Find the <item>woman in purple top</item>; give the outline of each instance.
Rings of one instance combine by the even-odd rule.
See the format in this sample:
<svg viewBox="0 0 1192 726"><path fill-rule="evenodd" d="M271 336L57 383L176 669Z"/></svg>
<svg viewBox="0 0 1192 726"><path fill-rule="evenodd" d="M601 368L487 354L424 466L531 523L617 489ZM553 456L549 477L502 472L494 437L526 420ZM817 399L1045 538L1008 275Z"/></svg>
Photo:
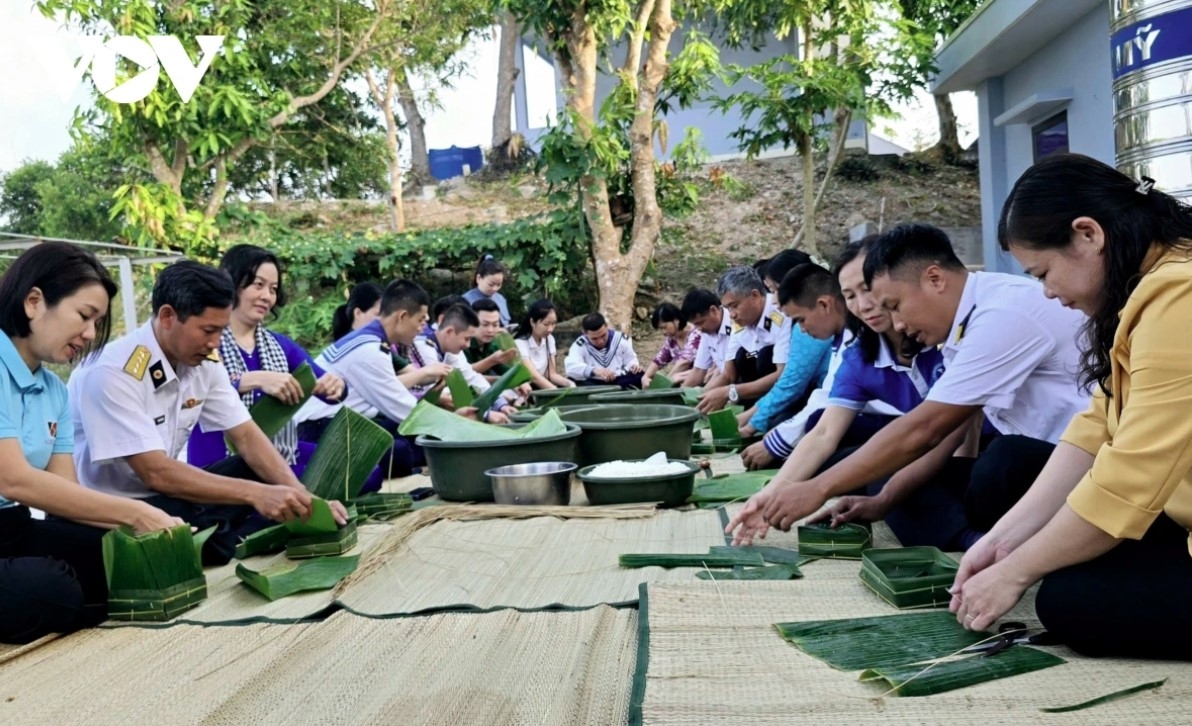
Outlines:
<svg viewBox="0 0 1192 726"><path fill-rule="evenodd" d="M692 385L685 382L687 377L692 371L700 339L699 331L689 325L686 317L679 307L669 302L663 302L655 310L652 317L653 328L662 331L665 336L662 346L646 370L641 383L643 389L649 387L651 379L668 364L675 363L668 376L677 386ZM702 381L693 383L698 386Z"/></svg>
<svg viewBox="0 0 1192 726"><path fill-rule="evenodd" d="M323 371L306 351L288 337L265 329L264 319L286 302L281 284L280 265L276 256L264 249L251 245L236 245L227 251L221 261L221 268L228 272L236 285L237 295L229 325L224 330L221 338L220 357L234 386L241 395L246 406L251 406L263 395L270 395L287 404L297 403L302 397L301 386L292 374L304 363L309 364L318 380L313 393L328 402L341 400L345 391L344 381L334 374ZM188 463L201 467L229 456L222 431L204 431L196 426L188 442ZM274 438L274 444L298 474L303 470L315 448L315 443L299 441L295 424L291 421Z"/></svg>

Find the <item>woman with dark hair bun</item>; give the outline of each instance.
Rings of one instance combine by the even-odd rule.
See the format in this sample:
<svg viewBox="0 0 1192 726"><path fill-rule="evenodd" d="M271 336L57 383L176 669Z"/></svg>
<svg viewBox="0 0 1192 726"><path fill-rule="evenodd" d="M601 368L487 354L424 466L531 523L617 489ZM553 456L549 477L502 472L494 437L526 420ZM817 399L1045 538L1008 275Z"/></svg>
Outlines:
<svg viewBox="0 0 1192 726"><path fill-rule="evenodd" d="M139 533L172 527L183 522L142 501L109 495L80 486L73 463L74 425L65 384L44 364L69 364L103 348L110 332L109 305L118 290L107 271L91 253L68 243L44 242L24 252L0 279L0 554L0 643L26 643L52 632L66 632L101 622L107 614L107 589L101 550L102 529L128 524ZM52 516L44 520L31 518L31 506Z"/></svg>
<svg viewBox="0 0 1192 726"><path fill-rule="evenodd" d="M502 327L510 327L511 319L507 302L504 296L499 292L503 285L508 274L508 269L491 255L486 254L479 260L474 273L474 287L463 295L464 300L470 304L482 299L490 299L497 303L500 311Z"/></svg>
<svg viewBox="0 0 1192 726"><path fill-rule="evenodd" d="M363 282L354 286L350 293L346 302L336 308L333 315L332 330L332 341L339 340L351 332L365 325L379 316L383 289L378 285L371 282Z"/></svg>
<svg viewBox="0 0 1192 726"><path fill-rule="evenodd" d="M1192 559L1188 551L1192 518L1192 340L1187 333L1192 314L1192 209L1154 187L1154 180L1132 178L1090 157L1053 155L1030 168L1015 185L1004 204L998 230L1000 244L1042 285L1047 296L1088 315L1082 346L1081 382L1094 390L1090 407L1072 420L1042 472L1022 499L964 556L953 590L952 609L964 626L981 631L1005 614L1031 585L1042 580L1036 600L1037 616L1052 635L1086 655L1192 660Z"/></svg>
<svg viewBox="0 0 1192 726"><path fill-rule="evenodd" d="M340 401L346 387L339 376L323 370L303 348L286 336L267 329L264 321L286 302L279 259L272 253L255 245L241 244L229 248L219 266L228 273L235 285L236 293L229 325L221 333L220 358L244 404L249 407L266 394L289 405L301 400L303 391L293 373L304 364L309 365L317 379L313 394L327 401ZM204 431L200 424L192 430L188 443L187 462L201 468L231 456L222 431ZM315 448L313 440L300 442L296 422L290 421L273 439L275 447L297 473L301 473Z"/></svg>
<svg viewBox="0 0 1192 726"><path fill-rule="evenodd" d="M674 363L668 376L677 386L696 385L702 384L702 380L696 383L689 383L687 379L692 370L700 342L700 332L688 324L688 320L679 307L669 302L663 302L658 305L651 318L654 329L664 332L665 338L659 351L647 367L642 379L642 388L649 388L652 378L667 365Z"/></svg>

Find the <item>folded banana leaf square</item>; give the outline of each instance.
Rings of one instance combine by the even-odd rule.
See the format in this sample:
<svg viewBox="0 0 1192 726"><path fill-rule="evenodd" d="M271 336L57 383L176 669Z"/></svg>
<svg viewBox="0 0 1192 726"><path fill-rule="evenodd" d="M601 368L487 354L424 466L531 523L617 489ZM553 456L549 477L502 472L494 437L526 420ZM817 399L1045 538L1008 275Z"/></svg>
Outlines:
<svg viewBox="0 0 1192 726"><path fill-rule="evenodd" d="M358 536L356 524L352 522L333 532L303 537L293 537L287 542L285 550L286 557L290 559L300 559L324 556L337 556L346 553L358 544Z"/></svg>
<svg viewBox="0 0 1192 726"><path fill-rule="evenodd" d="M909 547L893 549L870 549L862 553L862 567L859 573L860 579L880 597L899 609L928 608L946 606L952 598L948 590L952 585L959 566L954 560L935 547Z"/></svg>
<svg viewBox="0 0 1192 726"><path fill-rule="evenodd" d="M801 525L798 529L798 549L802 555L841 559L861 559L863 551L870 548L872 541L872 534L869 528L862 525L847 523L835 528L822 523Z"/></svg>

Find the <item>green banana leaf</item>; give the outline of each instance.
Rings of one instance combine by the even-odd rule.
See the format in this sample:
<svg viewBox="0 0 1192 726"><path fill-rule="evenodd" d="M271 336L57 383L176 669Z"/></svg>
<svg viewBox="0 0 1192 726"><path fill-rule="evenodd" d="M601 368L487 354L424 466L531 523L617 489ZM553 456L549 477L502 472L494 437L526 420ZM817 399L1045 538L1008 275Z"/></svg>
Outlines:
<svg viewBox="0 0 1192 726"><path fill-rule="evenodd" d="M755 581L767 580L772 581L796 579L803 577L801 570L796 565L767 565L769 566L746 568L736 568L726 571L701 570L695 574L698 578L706 580L732 580Z"/></svg>
<svg viewBox="0 0 1192 726"><path fill-rule="evenodd" d="M870 529L862 525L847 523L834 528L824 523L801 525L797 532L799 551L806 555L838 559L861 559L863 551L871 547L872 537Z"/></svg>
<svg viewBox="0 0 1192 726"><path fill-rule="evenodd" d="M1040 711L1050 713L1064 713L1082 710L1114 701L1142 692L1159 688L1169 680L1165 678L1161 680L1142 684L1110 693L1084 702L1068 706L1041 708Z"/></svg>
<svg viewBox="0 0 1192 726"><path fill-rule="evenodd" d="M272 396L266 395L261 397L251 408L250 413L253 420L269 438L273 438L293 417L296 412L309 400L316 385L316 379L310 365L305 362L292 373L301 386L303 395L299 402L295 404L287 404Z"/></svg>
<svg viewBox="0 0 1192 726"><path fill-rule="evenodd" d="M943 658L989 638L993 634L966 630L956 620L955 616L947 612L928 612L898 615L774 624L775 628L783 638L804 652L839 670L854 670L890 668Z"/></svg>
<svg viewBox="0 0 1192 726"><path fill-rule="evenodd" d="M505 391L522 385L531 381L531 374L522 362L518 361L510 367L510 369L493 382L490 388L475 399L473 405L482 413L490 409Z"/></svg>
<svg viewBox="0 0 1192 726"><path fill-rule="evenodd" d="M299 592L330 589L357 569L360 555L342 557L323 557L297 562L287 562L259 571L251 570L242 563L237 565L235 572L238 578L248 586L271 601Z"/></svg>
<svg viewBox="0 0 1192 726"><path fill-rule="evenodd" d="M896 607L903 609L945 606L951 601L950 589L958 569L958 563L935 547L909 547L905 548L865 550L862 555L862 567L859 573L860 580L880 597Z"/></svg>
<svg viewBox="0 0 1192 726"><path fill-rule="evenodd" d="M344 406L337 413L320 438L318 445L300 479L310 493L323 499L346 501L356 496L373 469L394 443L393 436L379 425Z"/></svg>
<svg viewBox="0 0 1192 726"><path fill-rule="evenodd" d="M691 503L716 502L726 502L746 500L763 489L766 484L778 473L773 470L759 471L717 476L709 480L703 480L696 484L692 494L687 501Z"/></svg>
<svg viewBox="0 0 1192 726"><path fill-rule="evenodd" d="M710 554L640 553L624 554L619 556L620 567L629 568L654 567L672 568L687 567L701 568L745 566L761 566L765 564L760 554L738 551L736 552Z"/></svg>
<svg viewBox="0 0 1192 726"><path fill-rule="evenodd" d="M648 389L662 389L674 387L674 381L668 376L662 373L657 373L651 380Z"/></svg>
<svg viewBox="0 0 1192 726"><path fill-rule="evenodd" d="M474 397L473 391L463 375L463 372L458 369L452 369L450 373L446 376L446 385L451 394L452 406L456 409L460 409L469 407L473 405Z"/></svg>
<svg viewBox="0 0 1192 726"><path fill-rule="evenodd" d="M1047 652L1022 646L1015 646L988 658L976 655L954 660L942 661L932 664L889 666L866 669L860 676L860 681L884 681L894 695L911 697L931 695L999 679L1031 672L1063 664L1063 659Z"/></svg>
<svg viewBox="0 0 1192 726"><path fill-rule="evenodd" d="M708 550L713 554L720 554L730 552L745 552L760 555L765 563L798 566L817 559L817 558L804 555L796 551L778 547L753 545L751 546L713 546Z"/></svg>
<svg viewBox="0 0 1192 726"><path fill-rule="evenodd" d="M493 343L500 351L514 350L517 346L513 335L506 330L502 330L494 336Z"/></svg>
<svg viewBox="0 0 1192 726"><path fill-rule="evenodd" d="M327 501L319 497L312 497L310 514L307 520L295 519L286 522L285 526L292 536L310 536L337 532L339 527Z"/></svg>
<svg viewBox="0 0 1192 726"><path fill-rule="evenodd" d="M703 387L683 387L681 391L686 404L690 406L698 405L699 399L703 392Z"/></svg>
<svg viewBox="0 0 1192 726"><path fill-rule="evenodd" d="M484 442L549 436L565 432L567 428L556 411L550 411L535 421L523 427L511 428L496 426L468 419L424 402L419 402L399 428L399 434L407 436L429 435L443 441L456 442Z"/></svg>
<svg viewBox="0 0 1192 726"><path fill-rule="evenodd" d="M236 559L244 559L248 557L282 551L290 538L290 532L284 523L270 526L253 533L247 536L237 544L234 555Z"/></svg>
<svg viewBox="0 0 1192 726"><path fill-rule="evenodd" d="M707 416L713 439L718 445L722 442L740 441L740 434L736 416L730 409L723 409L712 413Z"/></svg>

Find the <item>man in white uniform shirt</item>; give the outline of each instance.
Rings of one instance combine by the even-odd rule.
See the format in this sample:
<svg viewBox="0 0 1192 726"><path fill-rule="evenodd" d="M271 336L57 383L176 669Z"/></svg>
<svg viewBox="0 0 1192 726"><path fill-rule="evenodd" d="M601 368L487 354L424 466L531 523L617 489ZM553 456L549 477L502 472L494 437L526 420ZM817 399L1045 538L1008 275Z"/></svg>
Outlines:
<svg viewBox="0 0 1192 726"><path fill-rule="evenodd" d="M719 297L709 289L697 288L689 291L684 298L681 310L691 324L700 331L700 341L693 367L697 372L686 379L685 386L696 387L703 385L707 389L723 370L728 343L732 333L732 322L728 312L721 306Z"/></svg>
<svg viewBox="0 0 1192 726"><path fill-rule="evenodd" d="M921 405L884 428L854 454L809 481L791 481L780 474L729 523L738 541L749 541L770 526L785 529L819 509L831 496L843 495L900 470L916 460L981 411L1000 435L971 462L969 481L961 482L968 525L977 533L986 531L1018 500L1038 475L1070 419L1087 406L1088 392L1078 385L1079 353L1077 339L1085 316L1045 298L1041 285L1023 277L997 273L968 273L943 232L929 225L901 225L884 233L865 258L864 274L876 300L891 313L896 328L926 345L942 345L946 369ZM931 485L948 486L957 482L938 482ZM904 494L890 492L895 501Z"/></svg>
<svg viewBox="0 0 1192 726"><path fill-rule="evenodd" d="M221 332L228 323L236 290L226 272L184 259L159 274L152 293L153 318L142 327L110 345L70 377L69 390L76 435L74 457L80 484L113 495L139 498L199 528L218 527L204 547L204 563L219 564L229 561L239 540L271 521L309 517L311 497L267 436L253 422L217 358ZM178 460L195 425L201 422L206 430L222 431L241 454L200 469ZM346 521L346 512L337 502L333 508L341 524Z"/></svg>
<svg viewBox="0 0 1192 726"><path fill-rule="evenodd" d="M624 389L641 387L641 381L644 371L639 362L630 339L618 331L609 328L603 314L591 313L581 320L582 335L573 342L564 361L565 374L580 386L615 384Z"/></svg>
<svg viewBox="0 0 1192 726"><path fill-rule="evenodd" d="M730 269L721 278L718 289L722 304L731 317L734 327L725 349L723 370L708 386L698 405L699 412L707 414L737 403L747 408L767 394L778 380L787 362L790 344L791 322L781 310L776 299L769 295L760 276L753 268L741 266Z"/></svg>

